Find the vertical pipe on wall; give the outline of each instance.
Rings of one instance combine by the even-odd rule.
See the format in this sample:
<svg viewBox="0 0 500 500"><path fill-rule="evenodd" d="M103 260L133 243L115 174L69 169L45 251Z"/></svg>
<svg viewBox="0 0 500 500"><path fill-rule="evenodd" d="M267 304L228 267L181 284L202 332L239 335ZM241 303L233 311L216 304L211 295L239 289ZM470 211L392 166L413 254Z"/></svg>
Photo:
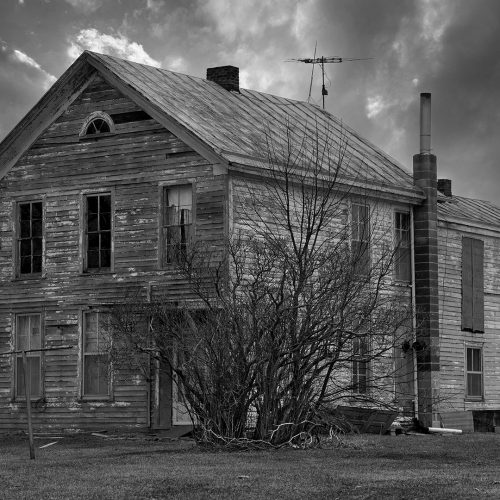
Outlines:
<svg viewBox="0 0 500 500"><path fill-rule="evenodd" d="M417 329L416 306L415 285L415 260L414 251L415 247L414 234L414 212L413 207L411 207L410 214L410 232L411 278L411 295L412 317L412 345L417 341L416 333ZM417 360L417 352L412 348L413 376L414 408L414 417L418 419L419 417L418 383Z"/></svg>
<svg viewBox="0 0 500 500"><path fill-rule="evenodd" d="M420 118L420 154L427 155L431 153L431 93L421 93Z"/></svg>

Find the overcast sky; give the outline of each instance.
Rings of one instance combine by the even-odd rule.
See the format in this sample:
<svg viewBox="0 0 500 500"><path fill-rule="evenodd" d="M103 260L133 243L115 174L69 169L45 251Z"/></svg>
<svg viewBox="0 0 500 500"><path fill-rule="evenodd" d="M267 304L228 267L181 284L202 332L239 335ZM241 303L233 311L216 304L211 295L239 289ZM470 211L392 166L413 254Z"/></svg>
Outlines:
<svg viewBox="0 0 500 500"><path fill-rule="evenodd" d="M419 149L419 92L432 92L432 148L438 159L439 177L453 179L453 193L500 203L500 0L0 0L0 140L6 135L84 49L105 53L205 78L207 67L230 64L240 67L240 86L302 100L308 99L312 65L285 60L312 57L317 43L317 56L374 59L326 65L327 109L411 170L413 156ZM315 66L311 101L321 105L321 71Z"/></svg>

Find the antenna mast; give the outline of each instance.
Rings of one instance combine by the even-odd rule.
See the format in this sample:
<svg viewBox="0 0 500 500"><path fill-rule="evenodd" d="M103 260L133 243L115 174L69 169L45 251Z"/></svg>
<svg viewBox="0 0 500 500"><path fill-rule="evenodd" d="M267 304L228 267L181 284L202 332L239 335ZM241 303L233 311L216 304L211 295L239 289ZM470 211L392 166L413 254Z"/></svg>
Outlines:
<svg viewBox="0 0 500 500"><path fill-rule="evenodd" d="M369 60L374 58L345 58L333 56L334 57L327 57L321 56L321 57L294 59L287 60L286 62L301 62L309 64L320 64L322 72L322 106L325 110L325 96L329 94L325 86L325 63L339 63L349 61Z"/></svg>

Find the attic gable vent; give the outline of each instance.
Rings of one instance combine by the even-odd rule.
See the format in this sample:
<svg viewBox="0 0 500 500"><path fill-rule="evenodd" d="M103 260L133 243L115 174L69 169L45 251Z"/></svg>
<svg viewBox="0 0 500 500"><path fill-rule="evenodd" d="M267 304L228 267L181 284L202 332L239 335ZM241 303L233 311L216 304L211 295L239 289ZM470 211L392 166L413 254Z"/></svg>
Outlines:
<svg viewBox="0 0 500 500"><path fill-rule="evenodd" d="M80 131L80 137L94 137L100 135L100 134L111 133L115 131L114 123L110 116L106 113L99 111L93 113L88 116L83 125Z"/></svg>
<svg viewBox="0 0 500 500"><path fill-rule="evenodd" d="M229 91L234 91L239 92L239 68L232 66L222 66L220 67L207 68L207 80L212 81L218 84L225 89Z"/></svg>

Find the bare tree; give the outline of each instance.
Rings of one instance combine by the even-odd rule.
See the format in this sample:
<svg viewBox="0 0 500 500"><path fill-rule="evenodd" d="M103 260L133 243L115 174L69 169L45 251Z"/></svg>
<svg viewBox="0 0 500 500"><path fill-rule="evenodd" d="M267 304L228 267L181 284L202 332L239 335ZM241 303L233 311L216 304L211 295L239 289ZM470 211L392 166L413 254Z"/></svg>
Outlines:
<svg viewBox="0 0 500 500"><path fill-rule="evenodd" d="M178 254L178 265L189 283L194 299L188 302L172 304L157 297L151 301L133 300L133 305L117 306L113 312L114 350L123 353L147 353L164 362L175 375L198 429L201 440L234 443L246 439L278 446L292 441L313 426L319 412L341 401L362 401L366 404L394 405L394 345L411 340L411 302L394 291L392 275L398 244L394 242L391 207L380 201L380 193L366 189L362 163L352 164L345 138L333 141L334 133L308 134L308 128L285 124L277 137L269 133L263 150L267 155L258 174L232 179L233 198L232 233L219 249L208 249L194 243Z"/></svg>

